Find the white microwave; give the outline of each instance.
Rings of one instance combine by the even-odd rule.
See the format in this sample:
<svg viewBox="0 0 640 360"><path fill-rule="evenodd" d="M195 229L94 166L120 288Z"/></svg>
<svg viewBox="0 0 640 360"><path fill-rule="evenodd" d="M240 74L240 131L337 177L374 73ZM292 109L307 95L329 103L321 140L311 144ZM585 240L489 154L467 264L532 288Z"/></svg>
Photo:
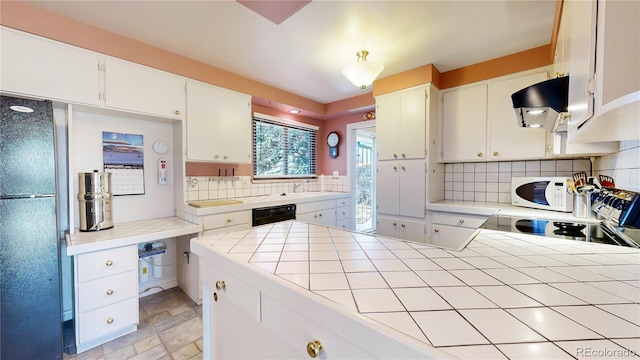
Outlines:
<svg viewBox="0 0 640 360"><path fill-rule="evenodd" d="M568 192L567 178L561 177L513 177L511 195L512 205L540 209L564 212L572 212L573 208L573 195Z"/></svg>

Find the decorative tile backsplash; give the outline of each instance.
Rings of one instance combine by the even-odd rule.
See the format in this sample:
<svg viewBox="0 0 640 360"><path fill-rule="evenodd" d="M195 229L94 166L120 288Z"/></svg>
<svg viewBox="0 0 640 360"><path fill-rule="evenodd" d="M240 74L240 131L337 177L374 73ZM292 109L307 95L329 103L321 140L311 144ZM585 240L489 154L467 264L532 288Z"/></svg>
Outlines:
<svg viewBox="0 0 640 360"><path fill-rule="evenodd" d="M640 192L640 140L620 141L620 148L619 152L597 158L594 165L595 175L608 175L613 177L616 183L616 187L631 191Z"/></svg>
<svg viewBox="0 0 640 360"><path fill-rule="evenodd" d="M328 176L324 176L324 179L309 179L293 181L279 182L259 182L253 183L250 176L216 177L197 176L197 177L186 177L186 197L187 201L226 199L260 196L293 192L294 185L301 184L296 190L298 192L315 192L323 190L327 192L349 192L349 180L347 176L342 176L335 178ZM322 185L321 182L324 182L324 190Z"/></svg>
<svg viewBox="0 0 640 360"><path fill-rule="evenodd" d="M455 200L511 203L511 178L515 176L565 176L570 178L574 172L583 171L590 173L590 159L569 159L567 160L535 160L529 161L495 162L449 163L445 165L445 200Z"/></svg>

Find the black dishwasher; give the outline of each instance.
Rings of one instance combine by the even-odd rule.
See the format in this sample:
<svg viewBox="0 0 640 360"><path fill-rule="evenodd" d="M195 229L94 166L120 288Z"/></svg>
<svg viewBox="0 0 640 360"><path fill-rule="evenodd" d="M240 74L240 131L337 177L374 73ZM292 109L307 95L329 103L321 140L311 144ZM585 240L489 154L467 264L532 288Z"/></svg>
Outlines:
<svg viewBox="0 0 640 360"><path fill-rule="evenodd" d="M252 211L252 226L257 226L281 221L290 220L296 220L296 204L286 204L288 205L271 206L273 207L254 208Z"/></svg>

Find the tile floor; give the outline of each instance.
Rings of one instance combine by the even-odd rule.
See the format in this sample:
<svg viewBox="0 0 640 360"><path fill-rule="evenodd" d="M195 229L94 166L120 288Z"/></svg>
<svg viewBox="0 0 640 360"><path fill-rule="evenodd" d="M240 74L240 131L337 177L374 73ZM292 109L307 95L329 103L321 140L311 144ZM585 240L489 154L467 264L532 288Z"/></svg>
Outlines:
<svg viewBox="0 0 640 360"><path fill-rule="evenodd" d="M201 306L195 304L179 287L171 289L144 297L140 299L140 320L137 331L109 342L80 354L72 355L65 354L63 360L123 360L127 359L144 360L158 359L165 360L171 360L202 359L202 311Z"/></svg>

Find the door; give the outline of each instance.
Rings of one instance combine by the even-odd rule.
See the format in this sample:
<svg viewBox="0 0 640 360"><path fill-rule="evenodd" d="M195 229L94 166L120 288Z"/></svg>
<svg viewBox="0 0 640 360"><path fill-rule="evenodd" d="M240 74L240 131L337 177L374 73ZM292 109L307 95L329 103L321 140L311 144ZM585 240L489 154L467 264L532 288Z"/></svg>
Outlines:
<svg viewBox="0 0 640 360"><path fill-rule="evenodd" d="M356 231L363 232L373 232L375 228L375 167L375 128L361 129L356 131L357 140L356 147L356 218Z"/></svg>

